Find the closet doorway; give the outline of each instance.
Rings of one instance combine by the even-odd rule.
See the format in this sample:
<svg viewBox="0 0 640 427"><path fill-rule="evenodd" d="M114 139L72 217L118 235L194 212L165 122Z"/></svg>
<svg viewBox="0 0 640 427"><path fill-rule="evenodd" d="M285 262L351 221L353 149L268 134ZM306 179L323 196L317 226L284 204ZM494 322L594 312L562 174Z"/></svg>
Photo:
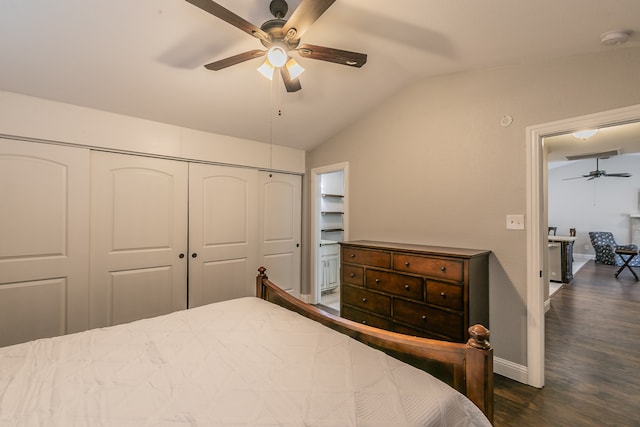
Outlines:
<svg viewBox="0 0 640 427"><path fill-rule="evenodd" d="M312 169L311 173L312 183L311 199L312 211L312 252L311 250L313 276L311 290L311 303L319 304L339 312L340 306L340 247L339 243L347 239L348 233L347 227L348 221L348 197L347 193L348 183L348 163L334 165Z"/></svg>

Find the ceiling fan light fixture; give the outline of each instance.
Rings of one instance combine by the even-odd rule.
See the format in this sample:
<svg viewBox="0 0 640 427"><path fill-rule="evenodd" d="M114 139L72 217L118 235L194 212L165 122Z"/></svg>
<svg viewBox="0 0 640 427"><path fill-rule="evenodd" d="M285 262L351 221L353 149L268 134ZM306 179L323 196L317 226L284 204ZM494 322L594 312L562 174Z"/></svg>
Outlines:
<svg viewBox="0 0 640 427"><path fill-rule="evenodd" d="M287 63L286 62L286 67L289 73L291 79L293 80L300 76L305 70L305 69L292 58L291 57Z"/></svg>
<svg viewBox="0 0 640 427"><path fill-rule="evenodd" d="M280 68L286 64L288 56L286 51L282 46L275 45L270 48L267 53L267 58L271 65L276 68Z"/></svg>
<svg viewBox="0 0 640 427"><path fill-rule="evenodd" d="M270 80L274 79L273 78L274 71L275 69L268 59L261 65L261 66L256 69L265 77Z"/></svg>
<svg viewBox="0 0 640 427"><path fill-rule="evenodd" d="M598 131L598 129L589 129L587 130L583 130L576 132L572 134L575 138L585 140L595 135Z"/></svg>

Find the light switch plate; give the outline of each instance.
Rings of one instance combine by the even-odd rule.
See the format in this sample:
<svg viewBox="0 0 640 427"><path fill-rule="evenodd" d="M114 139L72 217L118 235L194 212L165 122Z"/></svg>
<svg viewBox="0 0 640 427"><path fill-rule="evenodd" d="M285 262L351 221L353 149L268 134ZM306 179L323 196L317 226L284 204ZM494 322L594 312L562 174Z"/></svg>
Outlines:
<svg viewBox="0 0 640 427"><path fill-rule="evenodd" d="M506 215L506 229L510 229L525 230L524 215Z"/></svg>

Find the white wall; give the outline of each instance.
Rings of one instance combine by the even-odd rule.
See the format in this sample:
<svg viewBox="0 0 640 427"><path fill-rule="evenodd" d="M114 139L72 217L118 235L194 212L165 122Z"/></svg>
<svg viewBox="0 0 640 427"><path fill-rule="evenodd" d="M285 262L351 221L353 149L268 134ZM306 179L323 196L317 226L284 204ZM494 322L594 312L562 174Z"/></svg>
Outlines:
<svg viewBox="0 0 640 427"><path fill-rule="evenodd" d="M0 90L0 135L80 145L134 153L142 153L191 160L199 160L217 163L298 173L305 173L305 151L199 131L151 121L32 97Z"/></svg>
<svg viewBox="0 0 640 427"><path fill-rule="evenodd" d="M506 230L506 214L525 214L527 202L526 187L526 127L587 114L640 104L640 48L621 48L599 54L575 56L543 62L428 78L396 94L339 134L307 154L308 169L348 161L350 166L349 208L350 216L350 238L440 245L491 250L490 271L491 338L496 357L526 368L527 362L527 259L526 230ZM512 115L513 123L506 128L500 125L502 115Z"/></svg>
<svg viewBox="0 0 640 427"><path fill-rule="evenodd" d="M558 234L569 235L569 228L576 228L577 239L574 245L574 253L594 255L594 251L588 235L589 231L611 231L619 244L628 244L631 240L629 214L639 212L640 172L640 155L630 154L608 158L599 162L599 169L609 172L627 172L633 175L629 178L603 177L592 180L580 179L564 180L588 173L596 168L596 159L574 161L564 166L548 169L548 210L549 226L558 226Z"/></svg>

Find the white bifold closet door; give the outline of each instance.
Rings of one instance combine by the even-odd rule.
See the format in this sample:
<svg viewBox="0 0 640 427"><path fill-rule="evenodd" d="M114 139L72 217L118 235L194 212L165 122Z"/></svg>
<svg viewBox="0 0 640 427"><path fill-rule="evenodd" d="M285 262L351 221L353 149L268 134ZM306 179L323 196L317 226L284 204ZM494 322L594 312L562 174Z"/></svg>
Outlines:
<svg viewBox="0 0 640 427"><path fill-rule="evenodd" d="M89 150L28 142L0 139L0 347L36 339L80 331L88 328L88 311L87 307L89 271Z"/></svg>
<svg viewBox="0 0 640 427"><path fill-rule="evenodd" d="M300 249L301 177L242 168L203 164L62 146L0 139L0 334L0 346L147 318L209 303L255 294L255 278L258 266L265 265L272 279L297 297L300 292Z"/></svg>
<svg viewBox="0 0 640 427"><path fill-rule="evenodd" d="M189 168L189 308L211 303L241 297L255 295L255 278L257 274L258 262L257 228L258 222L258 170L192 163Z"/></svg>
<svg viewBox="0 0 640 427"><path fill-rule="evenodd" d="M91 295L90 299L91 327L107 326L160 315L187 308L188 163L178 161L93 151L91 157Z"/></svg>
<svg viewBox="0 0 640 427"><path fill-rule="evenodd" d="M288 174L268 172L260 172L260 207L261 215L259 219L259 255L260 263L267 268L267 275L275 283L291 294L298 298L300 297L301 233L301 176Z"/></svg>

